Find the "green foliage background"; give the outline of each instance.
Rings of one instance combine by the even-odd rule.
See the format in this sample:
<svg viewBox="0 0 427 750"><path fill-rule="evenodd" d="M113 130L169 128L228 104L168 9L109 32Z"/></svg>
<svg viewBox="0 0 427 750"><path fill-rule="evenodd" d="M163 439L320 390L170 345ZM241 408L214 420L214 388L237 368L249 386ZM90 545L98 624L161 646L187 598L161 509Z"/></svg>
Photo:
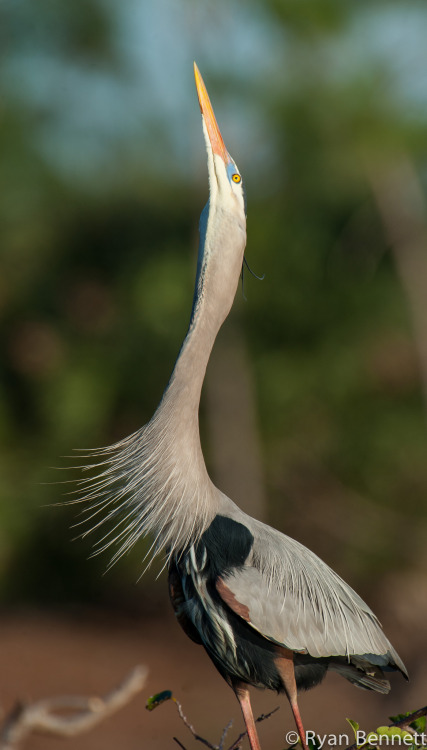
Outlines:
<svg viewBox="0 0 427 750"><path fill-rule="evenodd" d="M0 592L3 606L26 602L50 604L93 601L147 609L158 602L154 573L149 573L143 598L135 585L145 544L104 578L106 558L87 563L90 541L70 544L75 509L45 507L62 499L53 465L67 466L72 448L109 444L148 421L160 397L187 327L192 297L198 216L207 197L207 175L197 102L192 79L192 59L196 58L209 89L226 143L245 177L248 206L248 261L257 273L266 274L262 283L246 275L246 303L239 294L233 314L248 351L255 391L270 522L313 547L364 593L392 571L420 569L426 524L427 438L421 376L409 307L368 177L403 153L425 188L426 97L416 77L427 61L417 33L427 22L422 2L344 3L340 0L199 4L87 0L77 4L14 1L2 3L2 80L0 200L0 338L2 346L0 396Z"/></svg>

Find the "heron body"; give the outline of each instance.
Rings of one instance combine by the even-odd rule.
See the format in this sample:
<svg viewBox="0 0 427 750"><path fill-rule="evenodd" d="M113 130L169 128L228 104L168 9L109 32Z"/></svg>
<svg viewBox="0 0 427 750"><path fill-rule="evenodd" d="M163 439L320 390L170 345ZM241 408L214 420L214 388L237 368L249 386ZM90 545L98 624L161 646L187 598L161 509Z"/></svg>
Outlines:
<svg viewBox="0 0 427 750"><path fill-rule="evenodd" d="M297 692L319 684L329 669L337 672L360 687L386 693L391 689L383 671L398 670L407 676L403 663L384 634L377 618L360 597L335 573L310 550L289 537L245 514L211 482L205 465L199 437L199 403L206 367L217 333L231 309L243 263L246 240L245 204L241 174L225 147L202 79L195 65L195 74L207 150L210 194L200 222L200 240L195 291L189 328L164 396L151 421L139 431L115 445L93 452L95 462L84 468L98 469L97 477L80 480L92 531L107 524L109 529L96 546L99 551L113 544L119 545L113 561L148 532L155 536L150 553L166 549L171 601L179 622L191 640L203 645L214 664L237 695L242 709L252 750L260 748L249 699L249 685L287 693L302 742L306 748L304 730L298 708Z"/></svg>

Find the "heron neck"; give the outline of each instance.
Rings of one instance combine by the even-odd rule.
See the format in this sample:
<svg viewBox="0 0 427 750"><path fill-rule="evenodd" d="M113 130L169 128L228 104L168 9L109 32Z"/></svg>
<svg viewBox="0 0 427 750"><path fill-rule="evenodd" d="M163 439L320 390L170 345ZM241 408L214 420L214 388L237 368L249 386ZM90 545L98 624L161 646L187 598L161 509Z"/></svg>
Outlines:
<svg viewBox="0 0 427 750"><path fill-rule="evenodd" d="M209 358L218 332L222 324L223 320L209 314L209 307L204 299L195 304L189 328L176 363L165 395L171 395L178 406L179 417L198 417L198 413L202 387Z"/></svg>
<svg viewBox="0 0 427 750"><path fill-rule="evenodd" d="M246 236L241 223L235 221L233 214L221 211L213 206L209 211L206 230L201 231L198 265L192 313L189 328L159 409L168 422L168 433L173 441L174 455L182 457L182 452L186 453L187 457L199 457L199 466L206 470L200 444L198 413L202 387L208 362L218 331L229 313L233 302L240 274Z"/></svg>

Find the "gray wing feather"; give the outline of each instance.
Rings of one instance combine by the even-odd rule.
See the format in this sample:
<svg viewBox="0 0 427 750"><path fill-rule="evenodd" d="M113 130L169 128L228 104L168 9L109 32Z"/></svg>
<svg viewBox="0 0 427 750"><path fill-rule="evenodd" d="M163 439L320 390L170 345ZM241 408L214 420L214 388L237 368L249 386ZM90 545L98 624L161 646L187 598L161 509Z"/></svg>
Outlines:
<svg viewBox="0 0 427 750"><path fill-rule="evenodd" d="M405 667L383 632L376 616L357 594L332 570L317 556L301 544L270 527L246 517L245 522L254 536L252 551L245 565L222 578L223 582L230 590L239 603L248 608L248 622L265 637L296 652L308 653L314 657L365 655L375 655L382 666L394 665L406 675Z"/></svg>

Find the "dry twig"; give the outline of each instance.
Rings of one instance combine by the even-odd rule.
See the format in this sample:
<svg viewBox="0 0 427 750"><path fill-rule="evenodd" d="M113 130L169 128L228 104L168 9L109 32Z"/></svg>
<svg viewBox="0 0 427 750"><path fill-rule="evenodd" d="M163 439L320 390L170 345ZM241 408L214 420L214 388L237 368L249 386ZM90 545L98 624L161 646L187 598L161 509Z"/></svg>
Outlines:
<svg viewBox="0 0 427 750"><path fill-rule="evenodd" d="M232 721L229 722L224 729L219 744L215 745L198 734L183 712L182 707L178 700L174 698L180 718L191 733L195 740L203 744L211 750L226 750L224 748L226 736L232 725ZM227 750L239 750L242 741L247 735L247 731L243 731ZM261 714L255 721L259 723L267 719L279 709L277 707L267 714ZM173 737L174 740L182 750L186 750L184 745L175 737Z"/></svg>
<svg viewBox="0 0 427 750"><path fill-rule="evenodd" d="M247 736L247 731L243 731L235 741L227 750L237 750L240 746L241 741ZM255 723L259 723L271 717L275 712L279 710L279 706L274 709L266 714L261 714L255 721Z"/></svg>
<svg viewBox="0 0 427 750"><path fill-rule="evenodd" d="M17 746L28 736L34 732L46 733L66 737L74 736L89 730L129 702L143 687L149 670L142 666L138 666L129 674L121 684L103 697L92 697L64 696L45 699L29 705L22 703L17 704L6 718L0 730L0 750L16 750ZM56 711L75 711L72 716L65 716L55 715Z"/></svg>
<svg viewBox="0 0 427 750"><path fill-rule="evenodd" d="M220 750L219 746L213 744L199 735L197 733L184 714L180 702L176 699L174 699L179 715L181 719L185 725L189 730L195 739L203 744L211 750ZM174 738L177 743L180 744L179 741Z"/></svg>

